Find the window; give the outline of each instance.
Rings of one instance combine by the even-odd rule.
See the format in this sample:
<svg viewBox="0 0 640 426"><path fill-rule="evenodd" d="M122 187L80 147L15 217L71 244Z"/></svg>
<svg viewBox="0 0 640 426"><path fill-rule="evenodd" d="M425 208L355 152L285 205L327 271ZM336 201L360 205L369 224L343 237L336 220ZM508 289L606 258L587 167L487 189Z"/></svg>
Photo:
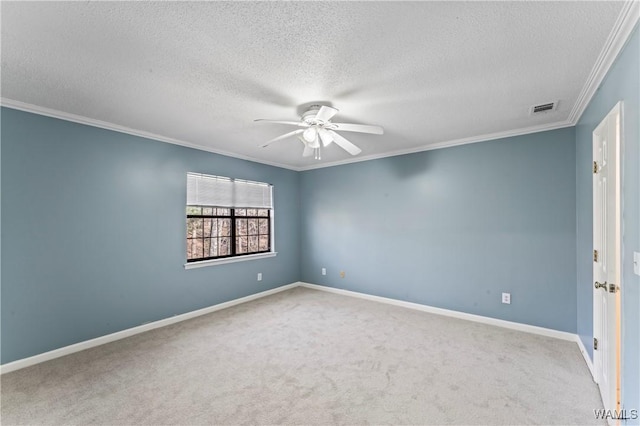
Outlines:
<svg viewBox="0 0 640 426"><path fill-rule="evenodd" d="M186 211L187 233L186 237L187 247L187 263L272 252L273 240L272 235L273 227L272 186L265 183L231 179L223 177L189 173L187 177L187 202Z"/></svg>

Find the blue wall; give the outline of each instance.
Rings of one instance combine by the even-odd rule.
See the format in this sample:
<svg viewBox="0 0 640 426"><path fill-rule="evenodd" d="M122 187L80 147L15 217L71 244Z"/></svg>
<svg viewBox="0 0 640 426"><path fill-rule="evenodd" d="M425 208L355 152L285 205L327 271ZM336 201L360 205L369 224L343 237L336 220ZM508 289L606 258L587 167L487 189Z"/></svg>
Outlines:
<svg viewBox="0 0 640 426"><path fill-rule="evenodd" d="M623 295L622 318L623 346L623 399L627 409L640 409L640 276L633 274L633 251L640 251L640 111L639 107L640 89L640 37L637 27L579 121L576 129L577 249L577 280L578 334L592 357L593 322L592 227L592 132L619 100L624 101L623 120L622 208L623 219L622 286Z"/></svg>
<svg viewBox="0 0 640 426"><path fill-rule="evenodd" d="M301 197L302 277L303 281L570 332L576 332L575 267L575 136L573 127L540 133L302 172ZM512 305L501 304L501 292L511 292ZM327 267L327 276L321 276L321 267ZM338 276L341 270L346 271L345 279Z"/></svg>
<svg viewBox="0 0 640 426"><path fill-rule="evenodd" d="M244 296L299 280L299 176L296 172L9 109L3 108L1 129L2 239L1 362L5 363L92 338ZM189 270L182 268L186 260L185 224L186 176L189 171L199 172L274 183L276 246L278 257ZM256 272L263 272L263 281L256 282Z"/></svg>

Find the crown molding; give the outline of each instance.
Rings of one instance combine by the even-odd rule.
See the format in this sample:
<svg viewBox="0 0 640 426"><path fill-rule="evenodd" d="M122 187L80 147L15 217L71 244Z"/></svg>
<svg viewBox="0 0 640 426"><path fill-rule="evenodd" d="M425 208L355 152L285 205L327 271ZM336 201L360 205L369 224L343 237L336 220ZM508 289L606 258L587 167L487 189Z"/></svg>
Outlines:
<svg viewBox="0 0 640 426"><path fill-rule="evenodd" d="M353 158L332 162L315 164L308 166L294 166L262 160L229 152L205 147L184 141L126 127L103 121L22 102L2 97L0 103L4 107L82 124L105 129L167 143L173 144L235 158L282 168L299 172L309 170L378 159L426 151L509 137L517 136L572 126L571 122L565 121L512 130L458 139L401 150Z"/></svg>
<svg viewBox="0 0 640 426"><path fill-rule="evenodd" d="M203 146L177 139L164 136L78 115L60 111L2 97L0 101L1 106L100 128L204 151L239 159L296 171L303 171L336 166L420 152L486 141L575 126L622 49L629 37L640 17L640 0L626 1L611 32L572 109L567 120L548 124L446 141L412 148L324 163L315 164L307 166L295 166L272 162L252 157Z"/></svg>
<svg viewBox="0 0 640 426"><path fill-rule="evenodd" d="M397 156L432 150L445 148L499 139L564 128L573 126L574 124L568 121L562 121L553 123L512 130L470 137L430 144L403 150L398 150L381 154L376 154L332 162L300 167L298 171L304 171L328 167L336 166Z"/></svg>
<svg viewBox="0 0 640 426"><path fill-rule="evenodd" d="M99 128L153 140L172 144L244 160L291 170L298 171L298 168L275 162L271 162L256 158L217 149L213 149L185 141L131 128L111 123L53 109L35 105L2 97L0 101L1 106L9 108L68 121Z"/></svg>
<svg viewBox="0 0 640 426"><path fill-rule="evenodd" d="M640 16L640 0L632 0L626 1L611 32L586 81L569 116L569 120L574 126L578 122L598 88L606 76L618 55L626 43Z"/></svg>

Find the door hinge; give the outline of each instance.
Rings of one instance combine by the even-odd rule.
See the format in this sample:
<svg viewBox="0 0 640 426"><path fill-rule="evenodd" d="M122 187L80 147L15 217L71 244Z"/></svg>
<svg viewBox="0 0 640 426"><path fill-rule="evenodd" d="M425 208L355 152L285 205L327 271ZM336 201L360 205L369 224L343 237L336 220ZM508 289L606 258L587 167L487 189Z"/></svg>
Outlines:
<svg viewBox="0 0 640 426"><path fill-rule="evenodd" d="M596 161L593 161L593 172L594 174L598 173L598 165Z"/></svg>
<svg viewBox="0 0 640 426"><path fill-rule="evenodd" d="M597 250L593 250L593 260L594 262L598 262L598 252Z"/></svg>
<svg viewBox="0 0 640 426"><path fill-rule="evenodd" d="M597 338L594 338L593 341L593 348L594 350L598 350L598 342Z"/></svg>

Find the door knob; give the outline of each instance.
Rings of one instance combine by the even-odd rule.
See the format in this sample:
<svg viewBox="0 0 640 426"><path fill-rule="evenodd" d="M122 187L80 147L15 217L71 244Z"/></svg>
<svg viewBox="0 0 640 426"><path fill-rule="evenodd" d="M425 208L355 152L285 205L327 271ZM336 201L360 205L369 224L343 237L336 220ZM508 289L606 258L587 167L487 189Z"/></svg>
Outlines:
<svg viewBox="0 0 640 426"><path fill-rule="evenodd" d="M595 288L597 289L601 288L607 291L607 284L606 280L604 283L599 283L597 280L595 283Z"/></svg>

